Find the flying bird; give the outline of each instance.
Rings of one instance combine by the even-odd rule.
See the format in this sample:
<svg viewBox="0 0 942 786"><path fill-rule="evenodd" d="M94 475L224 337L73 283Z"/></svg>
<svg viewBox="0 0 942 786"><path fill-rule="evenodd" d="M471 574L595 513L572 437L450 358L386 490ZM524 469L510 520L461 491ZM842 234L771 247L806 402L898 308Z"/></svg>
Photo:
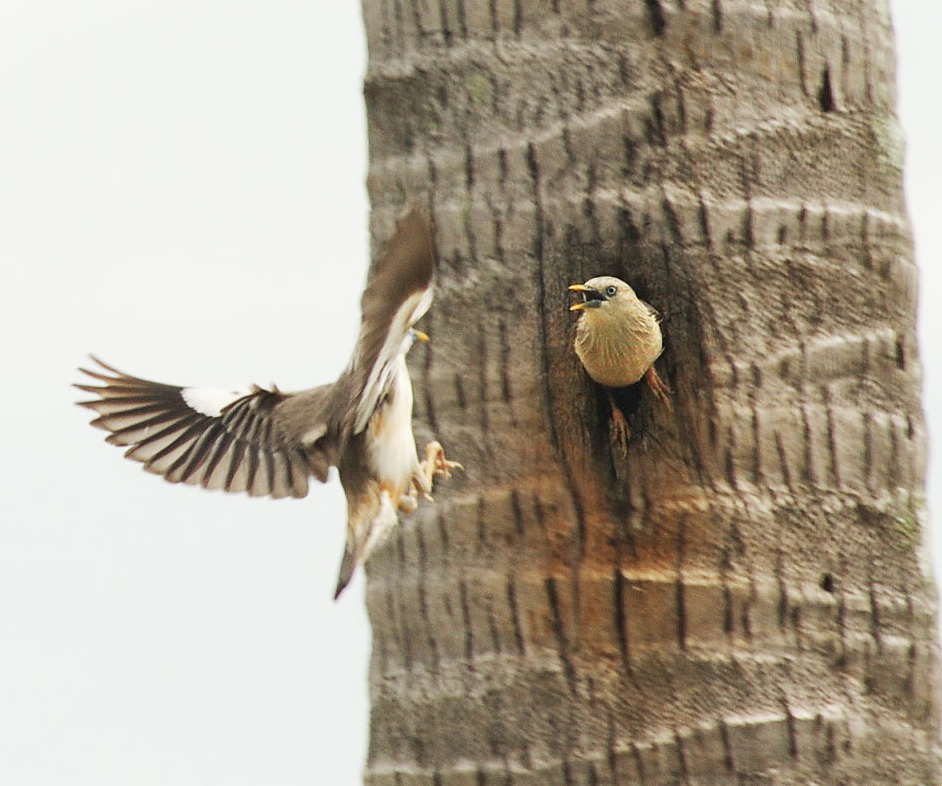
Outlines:
<svg viewBox="0 0 942 786"><path fill-rule="evenodd" d="M432 301L436 254L430 223L415 209L400 224L369 277L361 302L361 328L350 363L335 382L292 394L255 385L243 390L216 390L170 385L130 376L92 357L101 369L79 369L102 385L76 384L98 398L78 403L99 414L91 424L111 432L105 441L127 448L124 456L143 463L145 469L173 482L276 498L307 496L309 477L326 483L330 466L336 466L347 501L347 536L334 597L338 597L350 580L355 569L398 520L398 511L414 511L420 495L430 498L435 475L447 476L461 464L447 460L439 442L430 441L420 462L412 430L413 390L405 358L411 346L428 338L413 327L428 310Z"/></svg>
<svg viewBox="0 0 942 786"><path fill-rule="evenodd" d="M590 377L607 391L612 410L612 438L625 453L630 432L627 420L615 397L616 391L644 380L657 399L669 407L669 389L658 374L653 364L663 351L663 341L657 312L652 306L638 298L631 286L616 277L601 276L590 279L583 284L572 284L568 289L581 294L584 300L572 304L569 310L581 312L576 328L574 349Z"/></svg>

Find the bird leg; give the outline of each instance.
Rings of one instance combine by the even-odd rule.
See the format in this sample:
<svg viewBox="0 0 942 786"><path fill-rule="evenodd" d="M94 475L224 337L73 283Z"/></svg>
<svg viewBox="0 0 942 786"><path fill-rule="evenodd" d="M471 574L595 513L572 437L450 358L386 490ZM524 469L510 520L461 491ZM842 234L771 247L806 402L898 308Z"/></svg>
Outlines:
<svg viewBox="0 0 942 786"><path fill-rule="evenodd" d="M658 374L653 364L644 374L643 377L654 396L670 409L671 405L669 397L671 390Z"/></svg>
<svg viewBox="0 0 942 786"><path fill-rule="evenodd" d="M460 463L448 460L440 443L434 441L427 443L425 459L417 464L409 489L399 498L398 509L404 513L412 513L418 508L418 497L420 493L428 500L432 500L431 494L435 476L450 477L452 469L464 469Z"/></svg>
<svg viewBox="0 0 942 786"><path fill-rule="evenodd" d="M622 456L626 456L628 451L628 444L631 434L631 429L624 414L616 403L613 394L609 392L609 399L612 419L610 431L610 438L613 445L618 447Z"/></svg>
<svg viewBox="0 0 942 786"><path fill-rule="evenodd" d="M418 500L417 491L414 481L408 491L400 496L398 504L398 510L407 514L412 513L418 508Z"/></svg>
<svg viewBox="0 0 942 786"><path fill-rule="evenodd" d="M419 465L413 479L413 490L422 493L427 499L431 499L431 493L435 476L450 477L452 469L464 469L461 464L447 459L443 448L439 442L431 440L426 447L426 457Z"/></svg>

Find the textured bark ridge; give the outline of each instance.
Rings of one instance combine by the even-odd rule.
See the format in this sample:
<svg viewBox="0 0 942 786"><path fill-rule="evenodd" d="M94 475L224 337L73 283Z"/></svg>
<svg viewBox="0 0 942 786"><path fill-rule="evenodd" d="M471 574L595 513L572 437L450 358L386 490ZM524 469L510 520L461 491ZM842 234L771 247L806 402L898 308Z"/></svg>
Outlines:
<svg viewBox="0 0 942 786"><path fill-rule="evenodd" d="M363 0L371 58L367 78L374 230L383 238L410 201L431 203L442 260L435 305L425 324L433 343L411 356L420 438L434 434L465 467L378 552L369 565L368 607L373 627L371 744L365 782L374 786L433 784L939 784L934 590L924 566L922 490L925 448L914 325L916 274L901 191L902 148L895 118L892 35L884 0ZM600 273L622 277L663 313L666 351L658 367L675 392L673 413L642 402L643 433L624 460L611 454L604 406L576 360L566 286Z"/></svg>

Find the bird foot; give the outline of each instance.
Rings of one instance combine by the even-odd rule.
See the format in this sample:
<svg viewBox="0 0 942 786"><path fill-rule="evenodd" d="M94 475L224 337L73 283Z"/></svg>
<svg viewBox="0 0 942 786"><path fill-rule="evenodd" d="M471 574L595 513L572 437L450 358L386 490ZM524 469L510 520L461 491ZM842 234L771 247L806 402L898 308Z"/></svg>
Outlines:
<svg viewBox="0 0 942 786"><path fill-rule="evenodd" d="M400 496L398 504L398 510L403 513L409 514L414 512L418 507L418 492L414 482L408 492ZM425 496L428 497L427 493Z"/></svg>
<svg viewBox="0 0 942 786"><path fill-rule="evenodd" d="M613 447L617 448L623 457L627 455L628 451L628 444L631 434L631 429L622 411L618 407L612 406L612 418L610 430L610 437Z"/></svg>
<svg viewBox="0 0 942 786"><path fill-rule="evenodd" d="M670 395L671 391L668 386L659 375L653 365L647 369L644 375L644 379L654 396L660 401L669 409L671 409Z"/></svg>
<svg viewBox="0 0 942 786"><path fill-rule="evenodd" d="M447 478L451 476L451 470L456 469L463 470L462 464L447 459L442 445L436 441L430 441L426 447L426 458L423 464L431 468L430 478L434 475L440 475Z"/></svg>
<svg viewBox="0 0 942 786"><path fill-rule="evenodd" d="M451 477L451 471L456 469L463 470L463 466L459 463L447 459L442 445L436 441L432 441L427 444L425 459L419 463L419 470L413 480L412 493L416 495L421 492L426 499L432 500L431 492L433 488L435 476L441 476L447 478Z"/></svg>

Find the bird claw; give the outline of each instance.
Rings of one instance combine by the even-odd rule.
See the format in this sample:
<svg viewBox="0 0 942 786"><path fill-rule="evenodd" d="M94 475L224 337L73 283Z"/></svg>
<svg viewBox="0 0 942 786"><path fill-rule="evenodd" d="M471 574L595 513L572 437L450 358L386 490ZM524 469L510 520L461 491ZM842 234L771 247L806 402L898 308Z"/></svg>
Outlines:
<svg viewBox="0 0 942 786"><path fill-rule="evenodd" d="M610 433L610 438L613 446L618 448L622 457L627 456L628 452L628 445L631 435L631 429L623 413L617 406L612 406L612 417Z"/></svg>
<svg viewBox="0 0 942 786"><path fill-rule="evenodd" d="M464 468L460 463L448 460L440 443L436 441L431 441L426 446L425 459L419 463L417 470L414 476L409 496L417 503L419 493L428 501L434 501L431 493L434 483L434 478L438 475L449 479L452 470Z"/></svg>
<svg viewBox="0 0 942 786"><path fill-rule="evenodd" d="M463 466L458 462L452 461L447 459L442 445L436 441L430 441L426 447L426 457L422 464L423 468L430 482L434 476L439 475L447 478L451 477L451 470L457 469L464 470Z"/></svg>
<svg viewBox="0 0 942 786"><path fill-rule="evenodd" d="M648 368L643 377L654 396L666 406L670 411L671 407L670 396L671 390L659 375L653 365Z"/></svg>

